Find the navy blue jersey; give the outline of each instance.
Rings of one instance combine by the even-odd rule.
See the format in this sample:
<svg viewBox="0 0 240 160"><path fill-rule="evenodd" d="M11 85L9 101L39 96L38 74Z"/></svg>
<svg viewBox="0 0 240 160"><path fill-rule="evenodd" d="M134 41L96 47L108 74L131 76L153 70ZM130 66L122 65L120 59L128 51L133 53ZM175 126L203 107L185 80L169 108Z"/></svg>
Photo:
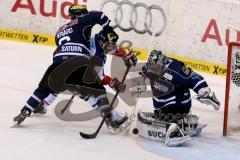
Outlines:
<svg viewBox="0 0 240 160"><path fill-rule="evenodd" d="M175 59L169 58L167 60L167 65L165 66L165 70L162 76L159 76L159 79L167 82L172 84L174 86L174 90L171 92L167 94L163 95L154 95L153 93L153 100L154 106L156 109L172 105L174 106L185 107L190 107L191 105L191 100L190 89L197 93L201 88L206 87L208 86L206 82L202 76L188 68L181 62ZM147 73L147 66L144 66L141 71L140 73L143 75ZM154 84L153 86L152 84L151 89L155 88Z"/></svg>
<svg viewBox="0 0 240 160"><path fill-rule="evenodd" d="M95 11L91 11L68 23L61 27L58 31L55 36L55 40L56 44L58 47L54 55L53 59L54 63L61 63L69 58L74 57L72 56L90 55L90 43L91 31L94 25L98 24L102 26L104 28L109 26L109 22L110 22L106 16L101 12Z"/></svg>

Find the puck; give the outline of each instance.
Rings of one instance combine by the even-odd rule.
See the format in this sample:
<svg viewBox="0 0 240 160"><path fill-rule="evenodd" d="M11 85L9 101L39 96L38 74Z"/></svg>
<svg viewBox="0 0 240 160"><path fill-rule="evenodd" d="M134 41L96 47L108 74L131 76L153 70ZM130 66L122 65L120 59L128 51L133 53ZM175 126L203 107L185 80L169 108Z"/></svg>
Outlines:
<svg viewBox="0 0 240 160"><path fill-rule="evenodd" d="M138 134L139 130L136 128L134 128L132 132L134 133L132 134L136 134L134 135Z"/></svg>

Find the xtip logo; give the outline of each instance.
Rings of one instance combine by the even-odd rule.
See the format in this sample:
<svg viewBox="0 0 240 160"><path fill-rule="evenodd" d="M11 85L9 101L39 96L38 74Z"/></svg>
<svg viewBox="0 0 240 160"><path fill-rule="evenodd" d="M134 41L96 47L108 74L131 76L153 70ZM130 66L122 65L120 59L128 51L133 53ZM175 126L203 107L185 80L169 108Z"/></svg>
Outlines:
<svg viewBox="0 0 240 160"><path fill-rule="evenodd" d="M226 69L221 68L218 66L214 66L214 69L213 74L219 75L220 74L226 74Z"/></svg>
<svg viewBox="0 0 240 160"><path fill-rule="evenodd" d="M48 38L44 37L42 37L38 35L33 34L33 41L31 42L36 43L44 43L48 41Z"/></svg>

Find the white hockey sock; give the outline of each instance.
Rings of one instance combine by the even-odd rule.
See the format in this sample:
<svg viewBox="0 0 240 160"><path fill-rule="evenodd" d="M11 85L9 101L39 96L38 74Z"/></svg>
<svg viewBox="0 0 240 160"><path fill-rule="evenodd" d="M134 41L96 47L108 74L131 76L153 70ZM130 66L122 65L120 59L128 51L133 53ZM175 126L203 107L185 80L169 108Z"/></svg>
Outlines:
<svg viewBox="0 0 240 160"><path fill-rule="evenodd" d="M44 109L46 107L54 102L57 96L57 94L51 94L53 93L49 94L43 101L43 103Z"/></svg>
<svg viewBox="0 0 240 160"><path fill-rule="evenodd" d="M93 108L95 108L99 107L97 104L97 99L95 97L91 96L90 96L87 101Z"/></svg>
<svg viewBox="0 0 240 160"><path fill-rule="evenodd" d="M106 107L106 105L103 106L99 106L97 102L98 102L98 99L93 96L90 96L87 101L94 109L98 109ZM123 117L120 115L119 114L114 108L111 112L112 120L117 121L121 119Z"/></svg>

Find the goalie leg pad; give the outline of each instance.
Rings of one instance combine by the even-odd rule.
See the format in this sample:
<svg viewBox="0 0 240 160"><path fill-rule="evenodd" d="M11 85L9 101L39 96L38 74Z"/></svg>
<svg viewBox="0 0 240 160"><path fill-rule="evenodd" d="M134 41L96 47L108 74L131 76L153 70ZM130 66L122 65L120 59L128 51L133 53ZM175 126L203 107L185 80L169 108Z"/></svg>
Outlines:
<svg viewBox="0 0 240 160"><path fill-rule="evenodd" d="M186 137L180 127L178 125L174 123L170 123L162 121L157 120L152 117L154 117L154 113L140 112L138 114L137 127L139 131L139 136L144 137L142 138L148 139L154 141L165 143L168 146L178 146L183 144L191 139L191 137L187 135Z"/></svg>
<svg viewBox="0 0 240 160"><path fill-rule="evenodd" d="M165 144L171 147L175 147L181 145L182 145L187 141L191 140L191 137L189 135L185 136L184 133L179 127L176 123L171 123L171 124L168 129L167 132L165 140Z"/></svg>
<svg viewBox="0 0 240 160"><path fill-rule="evenodd" d="M201 133L202 129L206 127L208 125L206 124L202 124L198 122L199 118L198 116L190 114L186 115L182 120L180 120L178 124L179 124L184 132L184 134L191 136L197 136Z"/></svg>

